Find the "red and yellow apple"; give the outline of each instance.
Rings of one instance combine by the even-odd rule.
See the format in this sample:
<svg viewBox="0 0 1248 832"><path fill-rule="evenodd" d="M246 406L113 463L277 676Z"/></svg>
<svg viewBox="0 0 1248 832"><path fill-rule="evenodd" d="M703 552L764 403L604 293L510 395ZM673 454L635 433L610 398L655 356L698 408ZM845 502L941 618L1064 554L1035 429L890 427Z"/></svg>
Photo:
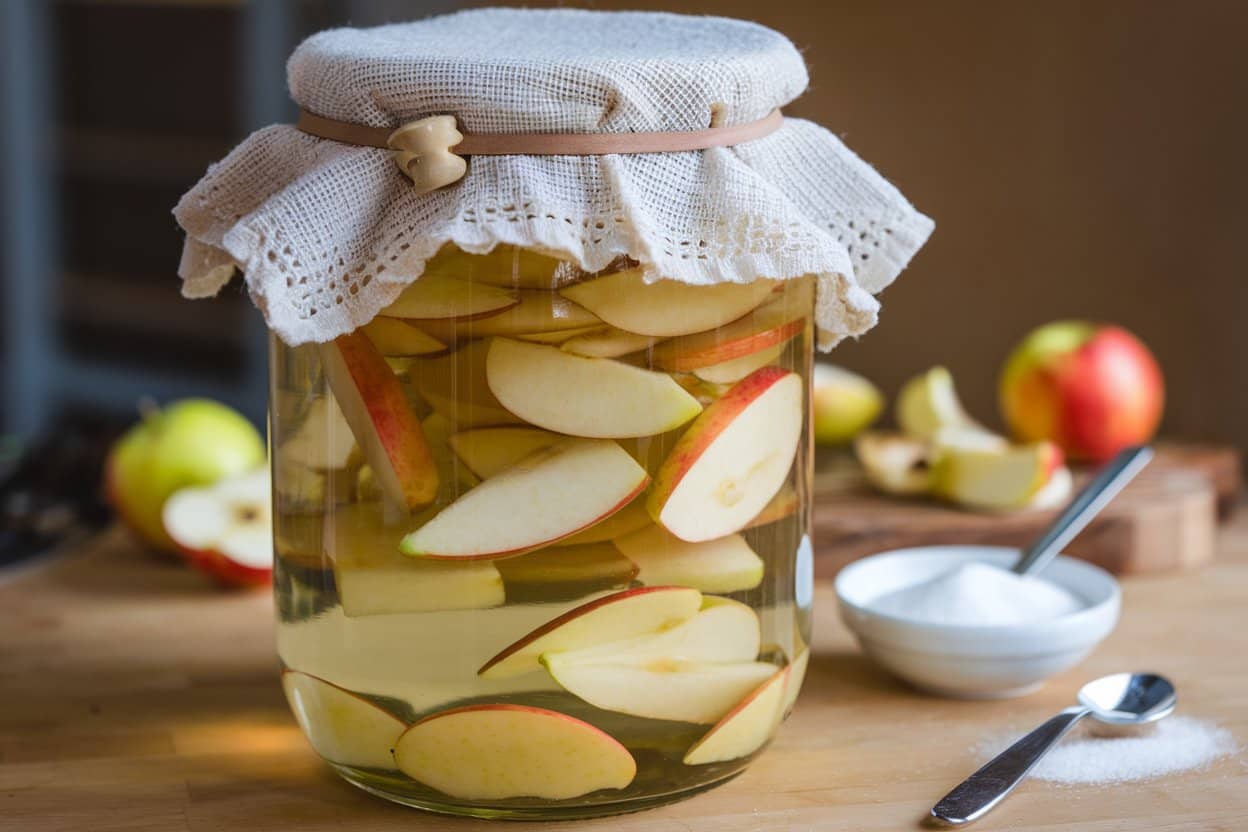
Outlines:
<svg viewBox="0 0 1248 832"><path fill-rule="evenodd" d="M1148 348L1124 328L1076 321L1051 323L1030 333L1008 358L1000 381L1000 399L1003 415L1016 437L1023 441L1053 440L1073 459L1099 461L1107 459L1125 447L1149 441L1157 430L1163 413L1164 385L1161 370Z"/></svg>
<svg viewBox="0 0 1248 832"><path fill-rule="evenodd" d="M263 467L245 474L226 478L210 486L197 486L176 491L163 505L162 520L167 533L192 566L225 585L252 586L267 585L272 573L273 557L270 481L268 469Z"/></svg>

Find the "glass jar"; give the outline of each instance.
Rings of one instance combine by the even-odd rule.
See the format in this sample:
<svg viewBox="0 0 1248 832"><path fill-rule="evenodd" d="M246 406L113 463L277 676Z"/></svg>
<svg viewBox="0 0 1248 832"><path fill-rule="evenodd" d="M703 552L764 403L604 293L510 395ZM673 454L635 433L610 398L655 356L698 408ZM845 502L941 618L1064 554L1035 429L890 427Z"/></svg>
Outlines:
<svg viewBox="0 0 1248 832"><path fill-rule="evenodd" d="M504 246L480 257L445 248L406 292L371 323L329 344L291 347L273 339L271 403L279 650L287 699L312 745L347 781L394 801L435 811L484 817L573 818L632 811L694 794L739 773L772 737L801 686L810 634L810 431L808 377L812 361L812 279L696 286L664 281L648 286L630 262L591 276L541 254Z"/></svg>

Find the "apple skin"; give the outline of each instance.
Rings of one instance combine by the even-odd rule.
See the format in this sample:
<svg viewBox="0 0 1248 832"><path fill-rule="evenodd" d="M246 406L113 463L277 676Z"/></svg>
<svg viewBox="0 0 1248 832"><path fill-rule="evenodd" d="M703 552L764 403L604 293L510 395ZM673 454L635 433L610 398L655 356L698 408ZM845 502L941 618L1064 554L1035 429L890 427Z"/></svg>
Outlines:
<svg viewBox="0 0 1248 832"><path fill-rule="evenodd" d="M1072 460L1104 461L1126 447L1150 441L1159 426L1164 406L1164 381L1156 359L1143 343L1122 327L1067 320L1047 325L1031 332L1009 357L1000 380L1000 400L1003 416L1017 439L1028 442L1050 439L1058 444Z"/></svg>
<svg viewBox="0 0 1248 832"><path fill-rule="evenodd" d="M178 553L179 549L165 530L162 517L163 504L174 492L186 487L208 485L226 477L240 474L264 463L266 456L265 442L255 427L240 414L224 404L204 399L185 399L147 414L112 446L105 466L104 487L106 497L126 526L147 544L165 552Z"/></svg>

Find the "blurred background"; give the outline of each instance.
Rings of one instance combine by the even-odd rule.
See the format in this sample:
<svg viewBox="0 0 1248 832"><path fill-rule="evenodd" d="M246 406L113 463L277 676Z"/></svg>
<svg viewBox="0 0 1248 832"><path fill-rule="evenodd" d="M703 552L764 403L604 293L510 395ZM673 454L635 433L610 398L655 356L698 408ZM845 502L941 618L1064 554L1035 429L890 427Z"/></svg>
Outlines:
<svg viewBox="0 0 1248 832"><path fill-rule="evenodd" d="M812 87L788 112L819 121L838 133L938 223L935 236L883 299L879 328L834 352L833 359L872 378L890 395L906 377L937 362L952 368L971 413L993 415L997 372L1009 348L1033 326L1064 316L1120 322L1153 347L1169 382L1165 433L1248 446L1248 254L1242 240L1248 221L1248 158L1243 154L1248 80L1241 52L1248 36L1248 4L1234 0L1182 3L1126 0L1023 2L902 0L881 4L819 0L763 4L733 0L670 3L630 1L583 4L601 8L648 7L751 18L782 31L805 51ZM30 437L53 432L63 423L125 424L142 395L161 400L192 394L216 397L263 421L266 370L264 329L238 282L216 302L183 302L175 275L182 240L169 209L202 172L250 130L294 116L285 92L284 59L303 36L330 25L372 25L446 11L466 4L388 0L183 0L179 2L6 0L0 6L3 41L0 284L0 433Z"/></svg>

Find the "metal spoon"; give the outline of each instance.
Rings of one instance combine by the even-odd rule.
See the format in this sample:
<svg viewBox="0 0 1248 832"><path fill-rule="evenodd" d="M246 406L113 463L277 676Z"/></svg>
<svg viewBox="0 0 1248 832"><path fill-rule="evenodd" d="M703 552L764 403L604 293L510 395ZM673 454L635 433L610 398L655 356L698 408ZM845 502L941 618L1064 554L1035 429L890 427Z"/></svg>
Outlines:
<svg viewBox="0 0 1248 832"><path fill-rule="evenodd" d="M1159 675L1119 673L1102 677L1085 685L1078 693L1079 705L1067 708L1018 741L973 774L938 802L930 813L934 820L953 827L967 824L983 816L1015 788L1040 759L1079 721L1089 715L1101 722L1118 726L1138 726L1157 721L1170 714L1176 706L1175 688L1167 679Z"/></svg>
<svg viewBox="0 0 1248 832"><path fill-rule="evenodd" d="M1134 446L1121 451L1077 494L1046 531L1033 542L1011 570L1020 575L1034 574L1040 571L1098 515L1105 507L1147 464L1154 455L1149 446Z"/></svg>

